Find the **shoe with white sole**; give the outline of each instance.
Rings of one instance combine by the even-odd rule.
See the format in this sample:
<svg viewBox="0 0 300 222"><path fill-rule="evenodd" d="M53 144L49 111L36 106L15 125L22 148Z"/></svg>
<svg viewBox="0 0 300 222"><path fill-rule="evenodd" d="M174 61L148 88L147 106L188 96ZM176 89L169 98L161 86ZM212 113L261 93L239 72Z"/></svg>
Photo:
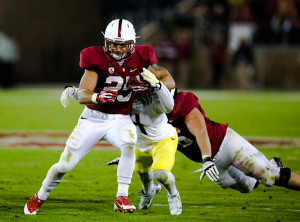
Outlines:
<svg viewBox="0 0 300 222"><path fill-rule="evenodd" d="M139 209L148 209L151 205L152 201L156 194L160 193L162 188L160 184L155 184L154 187L153 192L152 190L151 194L147 195L144 194L144 190L141 191L142 197L141 195L141 199L139 205Z"/></svg>
<svg viewBox="0 0 300 222"><path fill-rule="evenodd" d="M24 213L28 215L36 215L37 212L41 206L45 201L41 200L38 198L38 194L36 193L26 204L24 208Z"/></svg>
<svg viewBox="0 0 300 222"><path fill-rule="evenodd" d="M130 203L130 202L127 197L123 196L119 196L115 198L115 202L114 207L115 212L118 211L126 213L128 212L130 213L134 213L136 209L136 207Z"/></svg>
<svg viewBox="0 0 300 222"><path fill-rule="evenodd" d="M168 196L168 198L170 213L172 215L180 215L182 211L182 205L180 196L178 191L177 194L172 196Z"/></svg>

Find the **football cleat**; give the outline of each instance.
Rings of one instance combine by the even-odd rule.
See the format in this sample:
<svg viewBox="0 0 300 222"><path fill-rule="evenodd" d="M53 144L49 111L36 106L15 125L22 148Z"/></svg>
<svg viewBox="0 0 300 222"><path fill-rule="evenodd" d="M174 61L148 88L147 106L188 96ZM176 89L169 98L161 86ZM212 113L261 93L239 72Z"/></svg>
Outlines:
<svg viewBox="0 0 300 222"><path fill-rule="evenodd" d="M148 209L151 205L152 201L156 194L160 193L162 188L160 184L155 184L154 187L153 192L152 190L151 194L147 195L144 194L144 190L141 191L142 197L141 195L141 199L139 205L139 209Z"/></svg>
<svg viewBox="0 0 300 222"><path fill-rule="evenodd" d="M182 205L180 196L178 191L177 194L172 196L168 196L168 198L170 213L172 215L180 215L182 211Z"/></svg>
<svg viewBox="0 0 300 222"><path fill-rule="evenodd" d="M136 209L136 207L130 203L130 202L127 197L123 196L119 196L115 198L115 202L114 207L115 212L118 211L126 213L128 212L130 213L134 213Z"/></svg>
<svg viewBox="0 0 300 222"><path fill-rule="evenodd" d="M37 212L41 206L45 201L39 199L38 197L38 193L36 193L26 204L24 208L24 214L31 215L36 215Z"/></svg>
<svg viewBox="0 0 300 222"><path fill-rule="evenodd" d="M277 157L273 157L271 160L271 162L275 163L279 168L284 168L283 163L282 165L281 159Z"/></svg>
<svg viewBox="0 0 300 222"><path fill-rule="evenodd" d="M253 189L257 188L259 186L260 182L257 180L255 184Z"/></svg>
<svg viewBox="0 0 300 222"><path fill-rule="evenodd" d="M119 163L120 157L118 157L108 162L107 165L118 165Z"/></svg>

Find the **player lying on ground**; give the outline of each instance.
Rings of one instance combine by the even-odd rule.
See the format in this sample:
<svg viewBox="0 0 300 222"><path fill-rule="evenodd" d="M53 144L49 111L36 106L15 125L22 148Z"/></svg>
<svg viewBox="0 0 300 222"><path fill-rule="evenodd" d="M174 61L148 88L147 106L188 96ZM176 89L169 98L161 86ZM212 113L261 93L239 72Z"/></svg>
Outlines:
<svg viewBox="0 0 300 222"><path fill-rule="evenodd" d="M26 204L24 208L24 213L32 215L36 214L38 210L48 197L49 193L62 181L65 174L71 171L84 156L101 140L105 140L120 149L121 153L120 161L117 170L118 191L115 200L114 211L134 212L136 208L132 205L128 199L128 191L134 169L135 161L136 128L129 115L131 111L135 92L130 88L128 83L130 79L139 75L144 67L150 70L169 87L175 87L175 83L167 70L161 70L156 64L156 57L152 46L135 46L136 36L134 27L129 21L122 19L116 19L109 23L105 30L104 37L105 45L88 47L81 52L80 57L80 67L85 70L80 83L78 94L79 103L86 105L77 125L68 139L64 150L59 161L50 168L45 178L39 191Z"/></svg>
<svg viewBox="0 0 300 222"><path fill-rule="evenodd" d="M177 128L179 139L178 150L184 154L188 158L196 162L203 163L203 170L200 179L203 179L203 173L210 162L200 154L205 150L211 150L212 156L220 174L218 179L215 183L224 188L231 188L239 191L243 193L251 192L260 182L268 187L275 185L284 187L295 190L300 190L300 176L294 172L289 168L283 166L280 159L275 157L270 162L265 156L246 140L226 125L214 122L207 118L204 111L200 105L198 99L193 93L187 92L174 93L174 108L172 112L167 114L170 124ZM118 164L118 157L107 164Z"/></svg>

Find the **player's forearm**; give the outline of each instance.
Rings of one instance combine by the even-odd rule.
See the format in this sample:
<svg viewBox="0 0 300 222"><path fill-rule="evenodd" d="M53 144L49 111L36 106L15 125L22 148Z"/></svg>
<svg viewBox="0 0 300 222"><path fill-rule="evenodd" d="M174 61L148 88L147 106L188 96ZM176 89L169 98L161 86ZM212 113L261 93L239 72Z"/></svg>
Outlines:
<svg viewBox="0 0 300 222"><path fill-rule="evenodd" d="M78 94L78 100L80 104L92 104L96 102L93 102L93 94L94 94L93 90L95 89L98 79L98 75L96 72L89 70L85 70L85 72L81 79Z"/></svg>
<svg viewBox="0 0 300 222"><path fill-rule="evenodd" d="M93 93L94 92L87 89L79 89L78 94L78 100L80 104L93 104L92 99Z"/></svg>
<svg viewBox="0 0 300 222"><path fill-rule="evenodd" d="M165 84L161 84L161 89L157 91L156 92L158 96L160 104L160 106L159 108L161 113L168 113L172 111L174 106L174 100L170 92L164 85Z"/></svg>
<svg viewBox="0 0 300 222"><path fill-rule="evenodd" d="M166 88L170 90L175 88L176 86L175 82L171 75L168 71L169 70L163 69L165 70L158 71L161 72L161 78L159 79L166 87Z"/></svg>
<svg viewBox="0 0 300 222"><path fill-rule="evenodd" d="M208 135L207 136L207 131L205 130L201 130L203 131L198 132L196 136L196 139L198 146L200 149L202 155L202 159L204 157L210 156L211 158L211 146Z"/></svg>

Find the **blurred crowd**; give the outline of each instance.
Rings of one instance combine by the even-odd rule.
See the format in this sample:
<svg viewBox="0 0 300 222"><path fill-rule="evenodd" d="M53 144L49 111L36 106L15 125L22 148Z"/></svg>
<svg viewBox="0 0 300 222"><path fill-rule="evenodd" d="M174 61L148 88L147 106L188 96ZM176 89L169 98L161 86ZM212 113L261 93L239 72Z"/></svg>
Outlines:
<svg viewBox="0 0 300 222"><path fill-rule="evenodd" d="M253 51L256 45L300 45L300 0L294 0L181 0L147 0L143 1L133 0L110 0L106 6L111 14L105 15L109 18L125 17L132 21L141 37L140 43L150 44L154 45L157 56L173 74L180 87L186 88L188 86L189 66L188 62L196 52L206 52L207 60L210 64L210 80L206 87L211 88L225 88L222 82L229 63L231 76L237 81L240 88L245 89L255 88L255 59Z"/></svg>
<svg viewBox="0 0 300 222"><path fill-rule="evenodd" d="M71 8L63 14L53 14L41 20L46 23L32 22L33 18L28 17L28 23L24 22L23 27L31 27L31 31L21 36L13 36L0 29L0 86L7 88L15 85L17 80L22 76L21 81L64 81L68 80L76 81L75 69L69 68L74 66L73 61L78 61L78 50L74 45L81 49L92 44L103 44L98 35L94 35L96 22L98 28L103 22L103 26L114 18L126 18L134 24L137 33L140 37L136 44L146 44L154 46L160 65L168 69L175 79L179 88L209 88L220 89L225 88L256 89L263 82L266 75L257 74L257 46L270 46L286 48L293 46L300 46L300 0L142 0L115 0L105 1L91 0L90 9L86 9L88 16L75 22L74 14L82 10L81 6ZM55 11L62 6L53 2L48 1L48 5L43 8L44 12L51 9ZM5 20L6 28L15 29L9 22L14 21L14 16ZM19 54L26 55L21 57L21 65L17 66L17 73L15 77L14 68L19 59ZM28 45L37 44L35 55L32 50ZM19 47L13 37L18 37ZM32 12L40 11L40 5ZM73 34L76 38L70 35L70 29ZM14 35L19 35L17 30ZM58 22L58 18L64 22ZM298 66L293 64L296 70ZM20 54L18 48L22 49ZM30 56L35 56L30 60ZM91 8L95 10L91 12Z"/></svg>

